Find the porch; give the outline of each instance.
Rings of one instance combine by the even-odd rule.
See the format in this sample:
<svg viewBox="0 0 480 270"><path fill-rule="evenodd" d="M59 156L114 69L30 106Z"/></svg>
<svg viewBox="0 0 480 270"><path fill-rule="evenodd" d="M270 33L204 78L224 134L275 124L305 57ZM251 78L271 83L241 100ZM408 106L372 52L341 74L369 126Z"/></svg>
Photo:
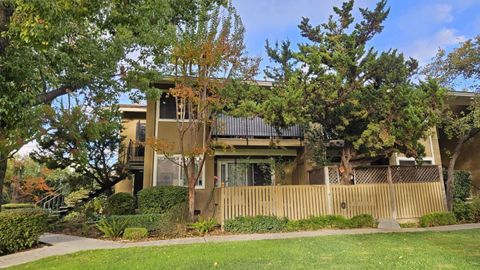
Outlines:
<svg viewBox="0 0 480 270"><path fill-rule="evenodd" d="M286 185L221 187L215 189L214 199L216 207L216 217L222 224L225 220L234 218L238 216L251 216L262 215L284 217L294 220L304 219L311 216L332 215L341 215L349 218L361 214L370 214L376 218L410 219L420 217L428 213L446 211L445 194L441 170L440 166L375 166L375 167L355 168L355 176L353 185L339 185L338 169L334 167L325 167L322 171L322 183L311 185Z"/></svg>

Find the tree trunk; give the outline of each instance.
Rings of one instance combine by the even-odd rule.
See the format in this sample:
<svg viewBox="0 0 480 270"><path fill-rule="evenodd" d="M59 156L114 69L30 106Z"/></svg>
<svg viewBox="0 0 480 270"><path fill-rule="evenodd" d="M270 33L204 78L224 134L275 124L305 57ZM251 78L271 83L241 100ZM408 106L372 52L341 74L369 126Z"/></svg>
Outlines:
<svg viewBox="0 0 480 270"><path fill-rule="evenodd" d="M353 174L353 167L351 161L353 149L349 146L345 146L342 150L342 154L341 158L340 169L339 167L341 178L341 183L345 185L350 185L351 183L352 178Z"/></svg>
<svg viewBox="0 0 480 270"><path fill-rule="evenodd" d="M457 142L457 143L452 156L449 162L447 174L447 188L446 193L447 203L447 207L449 211L452 211L453 207L454 195L454 173L456 161L460 154L461 150L462 147L466 140L465 138L460 138Z"/></svg>
<svg viewBox="0 0 480 270"><path fill-rule="evenodd" d="M4 182L6 174L7 166L8 159L2 155L0 153L0 210L1 212L1 207L3 200L3 190Z"/></svg>
<svg viewBox="0 0 480 270"><path fill-rule="evenodd" d="M195 188L196 184L195 169L195 162L193 158L188 164L188 171L187 169L188 175L188 198L189 220L193 222L195 218Z"/></svg>

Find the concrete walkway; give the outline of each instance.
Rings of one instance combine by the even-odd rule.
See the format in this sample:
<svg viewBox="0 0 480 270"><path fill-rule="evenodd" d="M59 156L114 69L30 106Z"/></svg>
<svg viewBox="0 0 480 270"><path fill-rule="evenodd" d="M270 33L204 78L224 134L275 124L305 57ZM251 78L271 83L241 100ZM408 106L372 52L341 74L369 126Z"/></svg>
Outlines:
<svg viewBox="0 0 480 270"><path fill-rule="evenodd" d="M41 237L39 241L51 245L43 247L0 257L0 268L4 268L33 261L52 256L68 254L86 250L109 249L137 247L156 246L164 246L184 244L205 243L213 243L237 241L262 240L275 239L284 239L306 237L314 237L332 235L343 235L366 234L380 233L403 232L447 231L474 229L480 229L480 224L463 224L428 228L411 228L396 230L364 229L334 230L326 230L282 233L252 234L212 236L174 239L140 242L121 242L102 240L80 237L58 234L46 234Z"/></svg>

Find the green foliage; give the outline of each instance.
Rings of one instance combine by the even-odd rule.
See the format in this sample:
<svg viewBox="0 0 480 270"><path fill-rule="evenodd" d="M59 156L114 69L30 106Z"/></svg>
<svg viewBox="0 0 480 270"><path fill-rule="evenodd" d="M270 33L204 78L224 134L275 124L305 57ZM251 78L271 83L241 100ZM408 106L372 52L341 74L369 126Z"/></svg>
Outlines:
<svg viewBox="0 0 480 270"><path fill-rule="evenodd" d="M209 232L214 230L218 225L217 221L213 218L209 218L207 219L201 219L198 221L189 225L189 227L196 230L199 234L203 235Z"/></svg>
<svg viewBox="0 0 480 270"><path fill-rule="evenodd" d="M160 214L147 214L127 215L123 215L111 216L104 219L109 220L115 220L120 222L125 223L126 227L138 227L145 228L152 234L163 236L168 235L173 235L177 233L177 224L185 224L187 219L187 207L185 203L182 203L171 208L167 212Z"/></svg>
<svg viewBox="0 0 480 270"><path fill-rule="evenodd" d="M8 204L2 205L2 209L7 210L18 209L31 208L35 208L35 205L30 203L12 203Z"/></svg>
<svg viewBox="0 0 480 270"><path fill-rule="evenodd" d="M281 219L276 217L265 216L249 217L239 217L225 221L224 228L228 232L248 233L263 232L290 231L317 230L327 228L343 229L352 228L374 228L378 225L372 215L364 214L362 215L354 216L351 220L342 216L336 215L318 216L300 220L289 220L285 218Z"/></svg>
<svg viewBox="0 0 480 270"><path fill-rule="evenodd" d="M452 211L455 216L457 221L460 222L469 222L473 221L474 217L471 205L460 199L455 199Z"/></svg>
<svg viewBox="0 0 480 270"><path fill-rule="evenodd" d="M102 232L103 232L105 237L110 238L117 238L121 236L127 226L127 222L126 221L119 218L113 217L109 217L111 218L105 218L99 221L96 226Z"/></svg>
<svg viewBox="0 0 480 270"><path fill-rule="evenodd" d="M134 198L131 194L127 193L116 193L107 198L107 211L109 215L130 215L135 213L135 203Z"/></svg>
<svg viewBox="0 0 480 270"><path fill-rule="evenodd" d="M106 220L115 220L125 222L126 227L140 227L145 228L149 231L153 231L157 230L166 218L165 214L139 214L137 215L126 215L112 216L106 217Z"/></svg>
<svg viewBox="0 0 480 270"><path fill-rule="evenodd" d="M401 223L399 224L401 228L417 228L418 226L418 224L413 222L409 223Z"/></svg>
<svg viewBox="0 0 480 270"><path fill-rule="evenodd" d="M454 198L463 201L470 197L472 188L471 175L469 171L462 171L458 170L454 172Z"/></svg>
<svg viewBox="0 0 480 270"><path fill-rule="evenodd" d="M354 228L374 228L377 226L377 222L376 221L371 215L367 214L361 214L363 215L358 215L353 217L350 219L351 227Z"/></svg>
<svg viewBox="0 0 480 270"><path fill-rule="evenodd" d="M474 223L475 222L480 222L480 196L475 196L471 202L470 206L472 213Z"/></svg>
<svg viewBox="0 0 480 270"><path fill-rule="evenodd" d="M0 254L10 253L15 252L32 247L33 245L37 243L39 238L45 231L47 227L47 221L48 215L45 211L37 209L18 209L15 210L0 212Z"/></svg>
<svg viewBox="0 0 480 270"><path fill-rule="evenodd" d="M146 188L138 192L137 198L138 200L138 206L140 213L145 214L161 214L166 212L173 207L179 204L187 201L188 191L187 187L173 186L158 186L154 187Z"/></svg>
<svg viewBox="0 0 480 270"><path fill-rule="evenodd" d="M144 239L148 237L148 230L145 228L141 228L129 227L125 229L123 234L123 238L129 240L140 240Z"/></svg>
<svg viewBox="0 0 480 270"><path fill-rule="evenodd" d="M419 223L421 227L431 227L436 226L451 225L456 223L456 219L454 214L452 213L445 213L442 212L438 213L432 213L425 215L421 217Z"/></svg>
<svg viewBox="0 0 480 270"><path fill-rule="evenodd" d="M444 90L433 80L416 82L412 79L416 73L418 62L393 49L386 52L379 52L369 46L369 42L383 30L383 24L389 13L386 1L382 0L377 3L374 9L360 9L361 16L353 17L353 1L347 1L340 7L334 7L335 16L330 16L327 22L319 25L311 25L309 18L303 18L299 26L301 34L306 42L298 43L298 51L292 51L288 42L272 47L267 43L267 53L276 66L267 68L266 74L277 81L273 88L265 91L258 111L268 122L280 128L295 124L303 124L307 129L307 137L311 142L314 161L320 166L327 161L325 145L330 139L341 139L345 142L342 154L345 167L351 167L350 159L358 161L369 157L388 156L394 152L400 152L413 157L422 158L425 149L419 141L427 136L429 131L439 120L438 116L443 104Z"/></svg>
<svg viewBox="0 0 480 270"><path fill-rule="evenodd" d="M233 219L226 220L224 224L224 230L229 232L240 233L255 233L272 232L276 232L283 231L286 227L288 220L285 218L279 218L271 216L265 216L245 217L241 216Z"/></svg>

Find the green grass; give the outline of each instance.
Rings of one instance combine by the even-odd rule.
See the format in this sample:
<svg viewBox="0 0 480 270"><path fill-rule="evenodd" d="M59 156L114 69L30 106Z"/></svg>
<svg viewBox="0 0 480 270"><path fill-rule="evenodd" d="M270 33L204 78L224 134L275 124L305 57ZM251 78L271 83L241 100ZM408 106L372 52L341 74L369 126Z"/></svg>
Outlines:
<svg viewBox="0 0 480 270"><path fill-rule="evenodd" d="M92 251L82 252L70 255L53 257L13 268L11 269L326 269L472 269L480 269L480 229L466 231L446 232L399 233L367 235L333 236L279 240L273 240L221 243L182 245L166 247L150 247Z"/></svg>

